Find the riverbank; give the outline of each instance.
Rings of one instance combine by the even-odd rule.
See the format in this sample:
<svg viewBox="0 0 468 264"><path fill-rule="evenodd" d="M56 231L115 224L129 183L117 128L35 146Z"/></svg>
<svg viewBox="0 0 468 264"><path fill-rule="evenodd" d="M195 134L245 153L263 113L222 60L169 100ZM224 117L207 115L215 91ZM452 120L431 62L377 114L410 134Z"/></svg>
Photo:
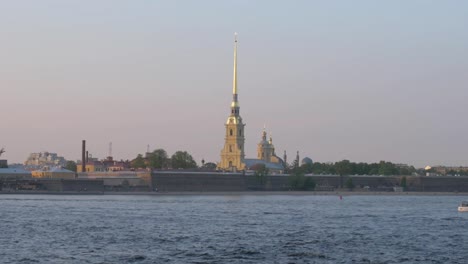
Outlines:
<svg viewBox="0 0 468 264"><path fill-rule="evenodd" d="M137 196L141 195L148 196L198 196L206 195L215 196L253 196L276 195L282 195L305 196L303 195L321 196L325 195L330 196L346 196L369 195L402 196L468 196L468 192L383 192L361 191L249 191L227 192L61 192L39 191L0 191L0 195L5 194L16 195L14 194L26 195L31 194L38 195L133 195Z"/></svg>

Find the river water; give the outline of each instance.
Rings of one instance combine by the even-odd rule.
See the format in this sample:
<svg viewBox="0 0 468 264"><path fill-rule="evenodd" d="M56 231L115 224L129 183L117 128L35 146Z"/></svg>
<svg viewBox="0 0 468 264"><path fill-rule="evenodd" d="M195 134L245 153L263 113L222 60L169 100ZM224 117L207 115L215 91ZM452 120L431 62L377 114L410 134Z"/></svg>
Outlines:
<svg viewBox="0 0 468 264"><path fill-rule="evenodd" d="M0 195L0 263L468 263L468 213L457 213L457 204L467 196L345 196L342 201L336 196L262 195L200 195L114 196L110 195L94 196L38 195Z"/></svg>

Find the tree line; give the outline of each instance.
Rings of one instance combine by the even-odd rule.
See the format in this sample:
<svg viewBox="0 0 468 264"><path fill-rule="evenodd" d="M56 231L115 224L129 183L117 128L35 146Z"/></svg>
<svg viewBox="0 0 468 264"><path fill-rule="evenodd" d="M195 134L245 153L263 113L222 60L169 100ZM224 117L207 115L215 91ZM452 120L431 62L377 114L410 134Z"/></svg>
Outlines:
<svg viewBox="0 0 468 264"><path fill-rule="evenodd" d="M143 168L168 169L166 168L180 169L184 169L197 168L197 164L191 155L186 151L176 151L170 158L164 149L157 149L152 152L147 153L145 157L140 153L135 159L131 161L131 166L136 169Z"/></svg>
<svg viewBox="0 0 468 264"><path fill-rule="evenodd" d="M317 162L310 164L303 164L299 167L298 164L293 165L293 169L295 166L300 168L303 173L324 174L345 175L383 175L387 176L392 175L411 175L418 171L412 166L404 166L395 164L391 162L383 161L378 162L380 163L366 163L360 162L358 163L347 160L343 160L338 162L332 163L323 163Z"/></svg>

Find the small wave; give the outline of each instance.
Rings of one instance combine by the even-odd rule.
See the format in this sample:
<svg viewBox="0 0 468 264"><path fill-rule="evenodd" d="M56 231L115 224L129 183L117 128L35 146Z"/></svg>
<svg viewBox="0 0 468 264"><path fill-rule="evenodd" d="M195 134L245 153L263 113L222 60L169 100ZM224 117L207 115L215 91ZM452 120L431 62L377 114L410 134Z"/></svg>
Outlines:
<svg viewBox="0 0 468 264"><path fill-rule="evenodd" d="M307 257L311 258L326 259L330 259L329 257L324 254L320 253L310 252L293 252L295 253L290 253L289 252L288 257Z"/></svg>
<svg viewBox="0 0 468 264"><path fill-rule="evenodd" d="M123 258L123 260L128 262L129 263L133 263L145 260L146 258L146 256L140 255L134 255L132 256L128 256Z"/></svg>
<svg viewBox="0 0 468 264"><path fill-rule="evenodd" d="M23 258L18 261L21 263L38 263L39 261L39 260L27 258Z"/></svg>

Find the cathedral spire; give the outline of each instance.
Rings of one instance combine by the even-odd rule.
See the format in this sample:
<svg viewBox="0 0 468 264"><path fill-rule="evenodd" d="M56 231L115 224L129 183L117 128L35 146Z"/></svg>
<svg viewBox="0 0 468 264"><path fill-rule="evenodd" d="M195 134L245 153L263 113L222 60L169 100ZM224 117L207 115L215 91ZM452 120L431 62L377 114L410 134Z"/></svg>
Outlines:
<svg viewBox="0 0 468 264"><path fill-rule="evenodd" d="M234 58L233 75L233 95L237 95L237 33L238 32L234 33Z"/></svg>
<svg viewBox="0 0 468 264"><path fill-rule="evenodd" d="M235 33L234 44L234 54L233 77L233 88L232 86L233 97L231 105L231 113L225 124L226 130L224 147L221 151L221 161L217 167L224 170L243 170L246 166L244 162L245 155L244 150L244 144L245 140L244 133L244 124L240 115L240 109L238 101L237 80L237 33Z"/></svg>
<svg viewBox="0 0 468 264"><path fill-rule="evenodd" d="M235 33L234 36L235 36L234 41L234 56L233 75L233 100L231 104L231 111L233 115L238 116L239 114L238 92L237 89L237 33Z"/></svg>

